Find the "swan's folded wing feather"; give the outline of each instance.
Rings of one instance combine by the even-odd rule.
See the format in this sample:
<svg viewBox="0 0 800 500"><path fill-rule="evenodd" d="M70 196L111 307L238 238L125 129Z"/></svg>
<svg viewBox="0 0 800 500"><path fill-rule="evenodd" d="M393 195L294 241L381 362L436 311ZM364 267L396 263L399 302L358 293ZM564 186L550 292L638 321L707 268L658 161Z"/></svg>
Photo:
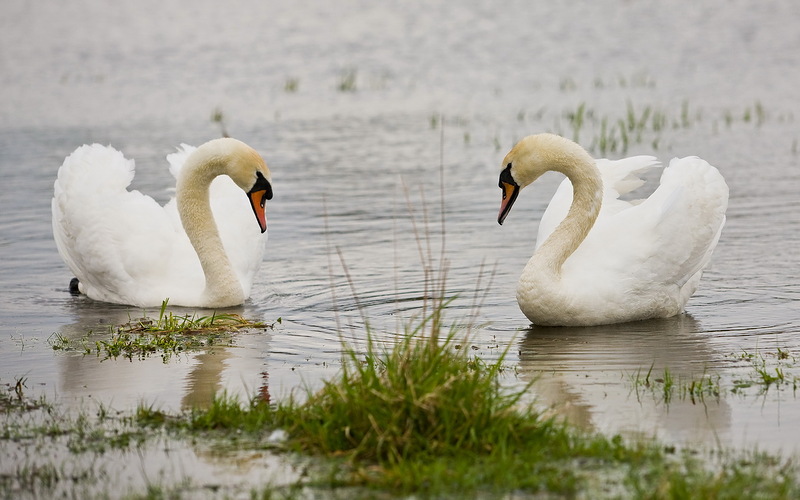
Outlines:
<svg viewBox="0 0 800 500"><path fill-rule="evenodd" d="M674 274L676 283L681 286L708 265L725 221L729 193L728 187L718 170L703 160L696 157L674 158L663 174L659 190L653 194L653 201L660 204L656 229L665 248L662 253L675 269Z"/></svg>
<svg viewBox="0 0 800 500"><path fill-rule="evenodd" d="M116 149L95 144L79 148L64 161L56 181L52 205L54 238L60 253L89 296L96 299L137 304L136 298L122 295L144 289L153 278L164 274L168 265L174 231L163 210L153 199L138 192L126 190L134 175L134 161L125 159ZM123 298L117 301L114 296Z"/></svg>
<svg viewBox="0 0 800 500"><path fill-rule="evenodd" d="M640 176L651 169L661 165L654 156L637 156L618 160L600 159L595 162L602 176L604 190L603 207L600 218L611 216L631 206L630 202L618 199L622 196L642 186L645 182ZM539 247L566 216L572 202L572 186L569 179L564 179L551 200L540 221L536 247Z"/></svg>
<svg viewBox="0 0 800 500"><path fill-rule="evenodd" d="M660 185L649 198L609 217L601 217L578 250L566 262L564 268L574 276L591 276L597 281L625 279L632 294L649 288L658 289L666 285L675 285L680 288L708 264L724 223L728 196L728 188L719 172L705 161L694 158L674 159L663 173Z"/></svg>

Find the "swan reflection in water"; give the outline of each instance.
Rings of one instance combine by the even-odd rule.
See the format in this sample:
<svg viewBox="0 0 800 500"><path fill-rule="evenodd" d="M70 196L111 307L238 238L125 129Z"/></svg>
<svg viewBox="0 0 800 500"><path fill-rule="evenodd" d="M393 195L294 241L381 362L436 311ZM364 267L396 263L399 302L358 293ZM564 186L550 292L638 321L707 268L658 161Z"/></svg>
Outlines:
<svg viewBox="0 0 800 500"><path fill-rule="evenodd" d="M105 359L102 351L96 356L95 341L109 339L111 329L143 316L144 311L81 299L75 305L76 321L59 329L57 333L78 347L89 331L93 333L86 339L92 352L84 356L72 353L59 356L58 393L63 400L79 405L88 400L95 400L116 409L131 409L140 404L150 405L166 411L208 407L216 394L226 391L245 399L252 395L253 390L269 394L264 375L267 371L265 351L268 347L268 339L258 338L259 349L237 349L224 345L215 345L199 351L172 354L166 362L158 352L139 360L136 356L131 360L123 356ZM174 310L175 315L193 314L193 310ZM148 310L147 317L158 317L158 311ZM233 309L232 313L242 313Z"/></svg>
<svg viewBox="0 0 800 500"><path fill-rule="evenodd" d="M629 436L656 437L670 442L715 444L718 437L731 427L731 410L726 401L708 394L702 399L681 395L681 384L688 384L712 373L720 357L708 345L697 321L687 314L676 317L596 327L531 327L519 344L521 378L534 381L532 387L537 403L572 423L588 430L623 434ZM670 399L665 401L663 379L666 369L676 384ZM649 373L651 385L647 388L643 384Z"/></svg>

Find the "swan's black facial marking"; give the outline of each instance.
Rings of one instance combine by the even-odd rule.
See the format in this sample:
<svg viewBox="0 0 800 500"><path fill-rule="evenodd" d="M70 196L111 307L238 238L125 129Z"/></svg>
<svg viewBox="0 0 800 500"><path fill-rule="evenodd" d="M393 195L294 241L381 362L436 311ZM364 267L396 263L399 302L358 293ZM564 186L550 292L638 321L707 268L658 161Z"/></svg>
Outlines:
<svg viewBox="0 0 800 500"><path fill-rule="evenodd" d="M511 173L512 163L509 163L499 176L499 186L502 191L502 200L499 214L497 219L499 224L502 225L506 217L510 211L520 191L520 187L513 178Z"/></svg>
<svg viewBox="0 0 800 500"><path fill-rule="evenodd" d="M271 184L264 176L261 172L257 172L255 184L247 194L255 215L259 224L262 234L266 231L267 227L266 223L265 206L267 200L272 200L273 194Z"/></svg>
<svg viewBox="0 0 800 500"><path fill-rule="evenodd" d="M266 200L272 200L273 194L271 184L264 176L260 171L257 171L256 176L256 182L248 193L248 194L252 194L253 192L264 191L264 196L261 205L263 207Z"/></svg>
<svg viewBox="0 0 800 500"><path fill-rule="evenodd" d="M499 187L503 189L503 183L509 184L513 186L519 186L513 178L511 174L512 163L508 163L506 167L501 173L499 177ZM505 193L504 196L505 199Z"/></svg>

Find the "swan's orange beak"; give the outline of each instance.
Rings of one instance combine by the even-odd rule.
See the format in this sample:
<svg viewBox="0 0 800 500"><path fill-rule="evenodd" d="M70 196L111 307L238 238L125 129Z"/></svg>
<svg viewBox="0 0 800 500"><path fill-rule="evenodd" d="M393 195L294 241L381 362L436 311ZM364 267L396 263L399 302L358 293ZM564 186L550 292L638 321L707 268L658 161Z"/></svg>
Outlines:
<svg viewBox="0 0 800 500"><path fill-rule="evenodd" d="M500 181L500 187L502 190L502 200L500 210L498 216L498 222L501 226L510 211L518 195L520 188L518 185Z"/></svg>
<svg viewBox="0 0 800 500"><path fill-rule="evenodd" d="M248 193L248 198L252 207L260 227L262 234L266 231L267 227L265 209L265 204L267 199L267 190L261 190L259 191L252 191Z"/></svg>

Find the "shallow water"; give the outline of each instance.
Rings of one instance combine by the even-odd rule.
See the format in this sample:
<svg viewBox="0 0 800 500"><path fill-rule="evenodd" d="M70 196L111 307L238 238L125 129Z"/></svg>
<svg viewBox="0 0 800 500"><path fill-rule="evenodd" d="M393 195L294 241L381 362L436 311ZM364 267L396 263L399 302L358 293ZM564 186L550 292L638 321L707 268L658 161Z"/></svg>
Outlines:
<svg viewBox="0 0 800 500"><path fill-rule="evenodd" d="M800 376L792 362L800 353L800 170L797 87L800 82L800 6L795 2L686 2L682 9L650 2L513 3L499 10L489 1L382 4L352 0L329 6L300 1L287 6L231 3L142 1L112 9L95 0L46 5L13 0L0 7L0 175L0 383L27 376L28 389L72 405L96 400L125 411L144 400L170 410L204 403L219 389L248 395L266 387L275 398L334 375L339 365L340 336L357 343L364 338L361 320L337 255L340 250L362 305L379 335L391 342L401 324L420 310L425 285L411 216L431 233L431 252L438 268L443 190L448 291L459 296L448 315L455 322L470 316L478 326L471 341L476 355L494 358L510 343L507 361L519 374L503 379L516 388L535 378L530 397L590 429L659 437L674 443L797 451L800 404L790 384L762 391L758 384L737 395L725 391L741 379L755 380L755 369L742 353L762 356L774 369L779 348L791 355L780 363L789 379ZM87 142L111 143L138 162L134 187L165 203L171 180L163 157L183 142L196 145L221 134L210 116L221 110L228 133L258 148L272 169L276 197L268 205L270 237L265 261L242 315L267 321L283 318L273 331L237 335L234 346L162 360L109 360L54 351L47 340L54 332L76 339L140 315L141 311L71 297L66 290L70 276L52 241L49 204L58 165L75 147ZM728 221L709 270L682 318L585 329L531 329L513 299L516 280L533 248L537 222L560 178L551 174L527 190L502 228L496 224L498 162L519 137L542 130L574 135L569 117L583 102L589 112L578 138L597 155L655 154L663 159L697 154L719 167L731 187ZM707 374L718 376L724 395L694 401L677 393L667 402L653 389L635 384L652 368L653 375L669 372L686 384ZM626 118L630 106L638 117L650 109L647 127L626 149L600 151L601 121L611 126ZM472 308L477 289L483 307ZM663 126L654 125L657 112L664 116Z"/></svg>

